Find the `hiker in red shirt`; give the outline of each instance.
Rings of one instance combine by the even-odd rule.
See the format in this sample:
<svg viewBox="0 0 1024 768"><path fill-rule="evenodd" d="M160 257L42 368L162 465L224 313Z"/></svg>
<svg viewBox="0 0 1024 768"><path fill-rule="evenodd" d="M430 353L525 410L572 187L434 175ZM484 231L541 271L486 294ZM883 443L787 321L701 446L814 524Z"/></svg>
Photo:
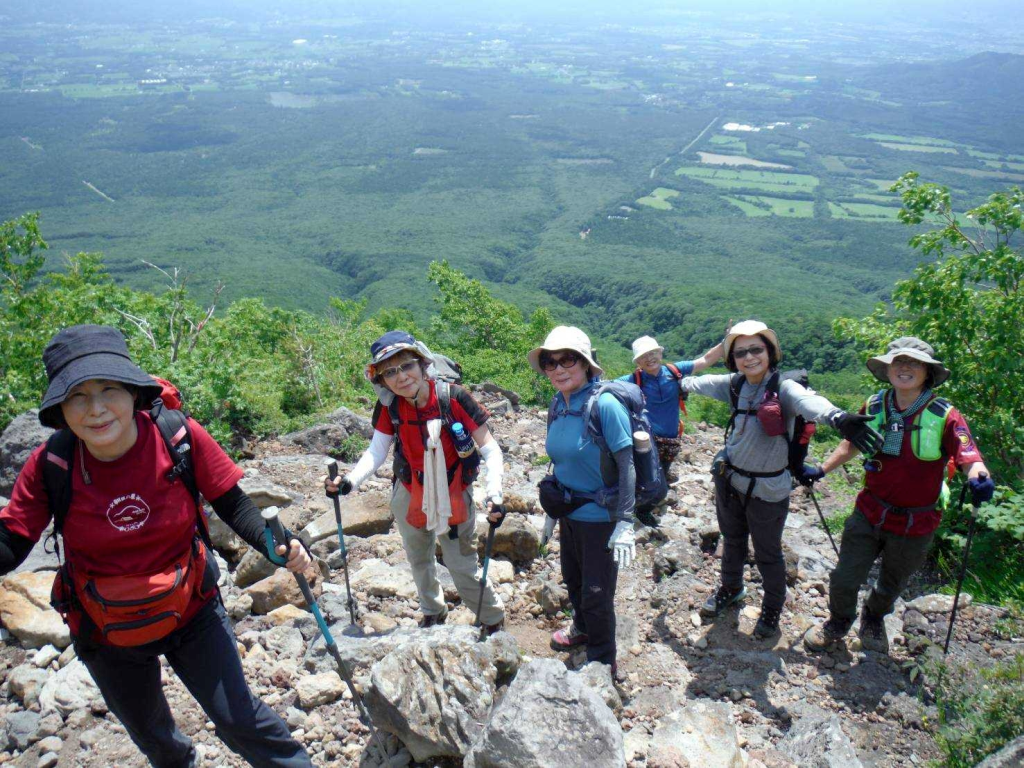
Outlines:
<svg viewBox="0 0 1024 768"><path fill-rule="evenodd" d="M328 494L346 494L357 488L383 464L393 443L395 447L391 510L395 519L418 592L423 628L445 623L448 611L436 570L437 543L463 603L476 613L489 634L501 630L504 620L504 607L489 582L481 592L476 542L476 518L471 490L481 463L485 466L486 506L489 521L496 526L502 523L502 495L503 456L486 423L490 415L464 388L437 377L439 360L420 342L404 331L390 331L371 344L371 361L365 374L380 396L372 417L374 434L370 445L347 477L323 480Z"/></svg>
<svg viewBox="0 0 1024 768"><path fill-rule="evenodd" d="M830 577L830 619L808 630L803 640L807 649L823 651L845 636L857 618L857 596L875 560L881 555L881 572L861 611L859 633L863 648L887 654L889 646L884 621L912 574L924 563L949 495L944 479L950 461L966 476L974 506L992 499L994 483L988 473L964 417L948 402L933 393L951 374L935 357L932 347L916 337L902 337L890 343L886 354L867 360L867 366L876 378L892 386L871 397L860 411L872 417L870 424L885 437L880 451L865 460L865 484L844 527L839 560ZM860 454L849 441L842 441L810 480L818 479Z"/></svg>
<svg viewBox="0 0 1024 768"><path fill-rule="evenodd" d="M51 341L42 356L50 383L39 410L40 423L59 431L30 455L17 480L10 502L0 513L0 574L18 567L52 520L63 538L65 561L55 580L52 600L69 626L76 653L93 676L111 712L118 717L137 746L154 766L193 766L198 757L191 741L176 727L162 689L159 655L163 655L202 707L227 746L254 765L292 767L312 765L307 754L275 712L252 695L245 680L233 632L217 590L218 570L208 546L209 537L196 492L209 500L220 517L243 539L267 557L261 513L237 484L243 473L199 424L162 405L160 384L132 363L121 332L107 326L81 325L63 329ZM312 564L298 540L289 536L290 547L277 547L291 571L302 572ZM161 430L172 414L181 427L168 439Z"/></svg>

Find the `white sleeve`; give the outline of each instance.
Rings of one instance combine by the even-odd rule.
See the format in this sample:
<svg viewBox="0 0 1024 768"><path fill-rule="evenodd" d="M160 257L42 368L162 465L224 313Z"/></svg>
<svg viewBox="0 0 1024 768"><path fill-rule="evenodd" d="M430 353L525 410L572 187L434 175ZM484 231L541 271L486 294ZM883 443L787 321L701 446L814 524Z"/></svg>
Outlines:
<svg viewBox="0 0 1024 768"><path fill-rule="evenodd" d="M364 452L348 477L354 488L356 489L383 464L386 459L394 438L378 430L374 431L369 447Z"/></svg>
<svg viewBox="0 0 1024 768"><path fill-rule="evenodd" d="M492 440L485 445L479 448L483 462L486 469L485 486L487 498L500 500L502 496L503 462L503 454L496 440Z"/></svg>

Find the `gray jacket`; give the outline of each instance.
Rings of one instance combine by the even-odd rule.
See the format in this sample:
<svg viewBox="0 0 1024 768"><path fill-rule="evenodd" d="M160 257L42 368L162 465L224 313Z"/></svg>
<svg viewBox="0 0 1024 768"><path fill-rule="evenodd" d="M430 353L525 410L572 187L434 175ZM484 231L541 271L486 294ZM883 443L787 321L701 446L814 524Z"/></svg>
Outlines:
<svg viewBox="0 0 1024 768"><path fill-rule="evenodd" d="M783 437L771 437L766 434L756 416L738 413L724 450L731 464L748 472L770 472L786 468L780 476L756 479L752 495L766 502L778 502L788 497L792 489L792 479L788 467L788 443ZM780 383L779 396L788 435L792 434L797 414L809 421L827 424L829 416L840 410L825 398L791 380L785 380ZM679 386L685 391L713 398L731 404L730 391L731 374L682 378ZM755 409L762 399L768 376L757 387L744 380L739 393L738 410ZM730 480L733 488L745 496L751 480L733 471Z"/></svg>

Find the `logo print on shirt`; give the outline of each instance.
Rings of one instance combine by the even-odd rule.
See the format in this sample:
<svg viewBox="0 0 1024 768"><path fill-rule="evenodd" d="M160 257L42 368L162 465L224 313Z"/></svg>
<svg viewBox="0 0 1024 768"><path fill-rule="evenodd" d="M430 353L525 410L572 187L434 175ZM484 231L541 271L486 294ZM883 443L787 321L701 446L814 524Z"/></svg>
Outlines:
<svg viewBox="0 0 1024 768"><path fill-rule="evenodd" d="M128 532L137 530L145 525L150 515L150 509L146 502L137 494L132 493L113 499L108 507L107 514L108 520L114 528L122 532Z"/></svg>

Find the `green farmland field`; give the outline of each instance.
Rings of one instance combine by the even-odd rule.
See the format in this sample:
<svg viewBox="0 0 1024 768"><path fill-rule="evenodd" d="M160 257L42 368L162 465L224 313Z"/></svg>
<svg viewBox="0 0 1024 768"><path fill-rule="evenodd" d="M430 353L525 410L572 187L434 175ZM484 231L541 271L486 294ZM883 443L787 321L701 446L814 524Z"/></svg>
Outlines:
<svg viewBox="0 0 1024 768"><path fill-rule="evenodd" d="M738 171L696 167L682 167L675 171L675 175L686 177L725 189L754 189L769 192L779 192L804 193L812 191L819 184L818 177L806 174L743 170Z"/></svg>

